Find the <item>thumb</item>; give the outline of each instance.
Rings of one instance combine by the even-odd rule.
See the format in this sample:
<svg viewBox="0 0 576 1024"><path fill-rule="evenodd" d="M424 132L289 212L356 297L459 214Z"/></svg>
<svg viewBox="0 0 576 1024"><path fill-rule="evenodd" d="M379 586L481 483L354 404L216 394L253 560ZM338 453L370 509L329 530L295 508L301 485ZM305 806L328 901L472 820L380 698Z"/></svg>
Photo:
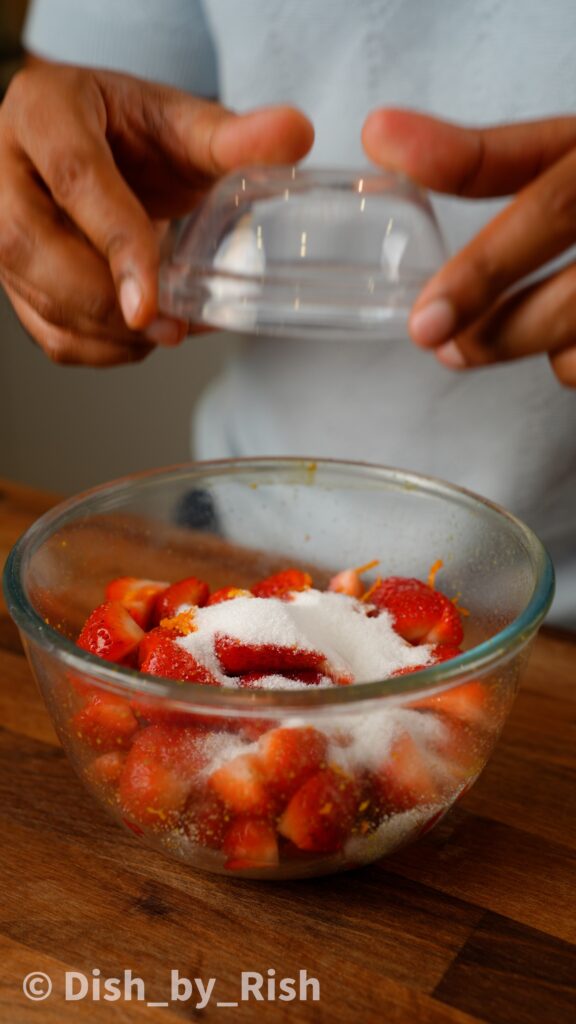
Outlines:
<svg viewBox="0 0 576 1024"><path fill-rule="evenodd" d="M424 186L436 191L474 198L507 195L517 191L576 146L576 117L569 116L483 128L461 126L416 112L398 109L379 109L367 116L361 137L367 154L378 165L403 172Z"/></svg>

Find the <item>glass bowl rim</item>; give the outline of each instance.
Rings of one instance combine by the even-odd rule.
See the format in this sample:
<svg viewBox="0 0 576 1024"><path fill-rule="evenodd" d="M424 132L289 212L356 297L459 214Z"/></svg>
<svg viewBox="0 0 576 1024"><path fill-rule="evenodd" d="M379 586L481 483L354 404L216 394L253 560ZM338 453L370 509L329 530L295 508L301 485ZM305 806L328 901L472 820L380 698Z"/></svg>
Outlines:
<svg viewBox="0 0 576 1024"><path fill-rule="evenodd" d="M72 670L89 676L92 682L112 691L168 699L170 703L188 710L197 707L249 716L266 708L300 711L309 708L330 710L387 698L397 702L407 695L429 694L451 688L474 675L485 674L508 660L526 645L539 627L551 604L554 592L554 570L549 554L536 534L517 517L499 505L469 490L436 477L364 461L294 456L262 456L185 462L123 476L81 492L59 503L35 521L11 548L2 577L9 612L20 630L34 643ZM191 485L195 479L251 472L261 473L298 468L308 475L320 468L343 471L379 479L383 483L435 494L477 509L486 509L503 519L522 541L535 569L535 582L531 597L519 616L493 636L448 662L442 662L403 676L333 688L290 690L251 690L171 681L107 662L83 651L42 619L27 599L20 573L26 557L53 533L56 527L74 519L78 508L102 497L134 486L144 488L152 481L189 476Z"/></svg>

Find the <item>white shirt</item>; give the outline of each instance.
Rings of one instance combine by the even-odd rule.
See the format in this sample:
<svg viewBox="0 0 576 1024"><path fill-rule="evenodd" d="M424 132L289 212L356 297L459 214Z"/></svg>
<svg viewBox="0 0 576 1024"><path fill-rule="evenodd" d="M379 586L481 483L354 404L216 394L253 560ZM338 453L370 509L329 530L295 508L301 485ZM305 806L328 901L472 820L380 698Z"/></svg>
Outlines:
<svg viewBox="0 0 576 1024"><path fill-rule="evenodd" d="M360 145L360 130L367 112L377 106L408 106L467 123L487 123L576 112L573 41L576 36L576 3L566 0L386 0L140 0L34 0L24 38L27 49L48 58L124 70L222 100L239 111L264 104L288 101L300 107L316 125L316 141L309 162L319 165L362 166L367 162ZM434 474L472 489L510 508L536 530L548 547L558 570L558 590L552 617L557 623L576 628L576 394L560 387L544 356L455 375L402 338L379 346L252 339L203 399L195 415L195 453L204 458L232 455L289 454L358 458ZM501 203L436 199L435 204L449 247L455 249L472 236Z"/></svg>

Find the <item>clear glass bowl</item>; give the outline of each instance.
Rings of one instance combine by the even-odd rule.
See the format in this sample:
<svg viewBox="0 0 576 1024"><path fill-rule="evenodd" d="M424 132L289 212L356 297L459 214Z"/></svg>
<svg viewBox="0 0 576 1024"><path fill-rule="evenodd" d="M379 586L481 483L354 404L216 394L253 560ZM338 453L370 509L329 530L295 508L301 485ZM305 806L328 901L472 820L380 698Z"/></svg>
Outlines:
<svg viewBox="0 0 576 1024"><path fill-rule="evenodd" d="M160 274L161 306L167 314L225 329L276 336L377 341L404 336L411 307L424 284L446 258L445 248L426 193L402 176L381 171L305 170L294 167L254 167L230 174L216 184L196 213L178 225Z"/></svg>
<svg viewBox="0 0 576 1024"><path fill-rule="evenodd" d="M6 598L63 746L82 781L113 817L145 842L202 869L251 877L280 878L311 876L347 869L376 860L430 828L469 787L484 766L512 703L527 650L554 594L551 560L535 535L513 516L477 496L440 481L397 470L363 464L286 458L194 464L123 478L65 502L40 519L13 548L4 573ZM467 609L464 655L407 676L326 689L272 691L224 688L172 682L99 660L75 646L75 639L88 613L102 601L107 581L125 575L172 581L191 575L201 576L214 588L232 584L244 586L290 564L310 570L318 587L342 567L362 564L380 558L377 574L426 577L431 563L443 559L440 588ZM337 836L322 850L301 849L279 835L279 863L229 863L219 835L198 827L198 809L211 767L190 762L186 785L168 815L140 814L123 804L121 776L126 748L110 756L90 743L74 728L75 717L93 693L119 695L137 718L136 737L160 720L180 750L182 737L200 732L221 766L246 753L258 755L267 734L280 727L308 727L325 737L325 769L340 771L343 787L354 787L354 812L338 817Z"/></svg>

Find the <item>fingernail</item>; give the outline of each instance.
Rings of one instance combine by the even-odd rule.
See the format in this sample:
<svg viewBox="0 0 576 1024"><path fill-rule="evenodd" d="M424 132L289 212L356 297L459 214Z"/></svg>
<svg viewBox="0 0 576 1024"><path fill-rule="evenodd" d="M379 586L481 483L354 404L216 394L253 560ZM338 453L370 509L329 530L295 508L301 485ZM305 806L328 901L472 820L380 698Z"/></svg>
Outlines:
<svg viewBox="0 0 576 1024"><path fill-rule="evenodd" d="M457 370L465 368L467 364L464 356L461 350L458 346L455 341L451 340L441 346L437 349L435 354L438 360L447 368Z"/></svg>
<svg viewBox="0 0 576 1024"><path fill-rule="evenodd" d="M123 278L120 288L120 304L124 318L129 327L131 326L137 315L142 302L142 290L137 280L133 276Z"/></svg>
<svg viewBox="0 0 576 1024"><path fill-rule="evenodd" d="M433 346L449 339L456 326L456 312L451 302L443 297L432 301L413 315L410 321L410 330L417 344L425 346Z"/></svg>
<svg viewBox="0 0 576 1024"><path fill-rule="evenodd" d="M180 322L164 317L159 317L150 323L144 332L145 336L156 344L169 346L178 344L182 340L185 335L185 330Z"/></svg>

